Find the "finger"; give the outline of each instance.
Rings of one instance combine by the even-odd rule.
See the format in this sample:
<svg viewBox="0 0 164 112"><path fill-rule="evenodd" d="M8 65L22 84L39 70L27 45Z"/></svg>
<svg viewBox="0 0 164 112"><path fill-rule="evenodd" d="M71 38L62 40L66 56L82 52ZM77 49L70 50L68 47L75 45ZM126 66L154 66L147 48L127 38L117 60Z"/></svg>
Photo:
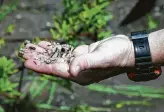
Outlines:
<svg viewBox="0 0 164 112"><path fill-rule="evenodd" d="M38 47L39 46L45 49L50 50L52 49L52 46L50 42L45 41L41 41L38 43Z"/></svg>
<svg viewBox="0 0 164 112"><path fill-rule="evenodd" d="M22 57L27 60L28 59L32 59L36 58L37 54L37 52L30 52L29 50L25 49L24 48L24 52L22 56Z"/></svg>
<svg viewBox="0 0 164 112"><path fill-rule="evenodd" d="M88 45L80 45L82 46L77 46L79 47L75 48L73 52L74 56L78 56L83 54L87 54L88 52Z"/></svg>
<svg viewBox="0 0 164 112"><path fill-rule="evenodd" d="M36 60L31 59L26 61L25 62L25 66L28 68L40 73L55 75L59 76L60 77L66 78L70 78L71 75L70 75L68 71L69 67L67 63L62 63L48 64L40 63L40 62Z"/></svg>
<svg viewBox="0 0 164 112"><path fill-rule="evenodd" d="M102 56L101 55L103 54L96 52L92 52L94 53L90 53L79 56L74 58L71 63L70 66L70 72L73 76L77 76L78 75L80 71L87 69L99 67L101 67L102 59L101 60Z"/></svg>
<svg viewBox="0 0 164 112"><path fill-rule="evenodd" d="M123 38L129 39L129 37L125 35L120 34L118 35L117 35L114 37Z"/></svg>
<svg viewBox="0 0 164 112"><path fill-rule="evenodd" d="M32 44L27 44L23 50L22 57L25 59L36 58L37 57L39 53L44 53L48 52L44 49L36 45Z"/></svg>
<svg viewBox="0 0 164 112"><path fill-rule="evenodd" d="M46 52L46 50L42 48L37 45L33 44L27 44L25 47L25 49L29 50L31 52Z"/></svg>
<svg viewBox="0 0 164 112"><path fill-rule="evenodd" d="M89 52L88 50L89 53L93 52L98 45L99 45L100 41L96 41L98 42L93 43L90 45L89 46Z"/></svg>

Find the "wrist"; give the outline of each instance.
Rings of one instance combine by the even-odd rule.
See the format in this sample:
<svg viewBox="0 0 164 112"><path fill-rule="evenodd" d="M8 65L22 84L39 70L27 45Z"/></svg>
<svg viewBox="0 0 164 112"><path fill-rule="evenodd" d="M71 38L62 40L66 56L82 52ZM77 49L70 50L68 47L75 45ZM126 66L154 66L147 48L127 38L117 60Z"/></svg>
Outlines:
<svg viewBox="0 0 164 112"><path fill-rule="evenodd" d="M160 64L164 63L164 29L162 30L158 30L160 31L153 32L149 34L149 38L148 38L150 50L151 55L153 64ZM131 53L130 57L129 61L130 60L128 65L130 65L130 67L134 67L135 65L135 55L133 42L131 40L130 44L130 48L129 46Z"/></svg>
<svg viewBox="0 0 164 112"><path fill-rule="evenodd" d="M155 64L163 64L164 62L164 29L162 30L158 30L160 31L153 32L149 34L149 39L148 37L149 42L150 50L152 58L152 62Z"/></svg>
<svg viewBox="0 0 164 112"><path fill-rule="evenodd" d="M160 42L161 42L161 36L159 41L158 39L154 37L160 36L156 33L158 32L152 33L148 35L148 33L144 31L139 31L137 32L132 32L130 37L133 43L135 53L135 63L136 67L131 71L133 72L126 72L129 74L127 74L129 78L130 79L137 82L142 81L148 81L153 80L157 78L161 75L161 67L159 66L159 62L161 62L161 58L158 57L163 56L163 52L160 52L160 51L163 47ZM159 48L160 47L160 49L158 49L158 51L155 49ZM155 65L155 66L153 65L154 63ZM149 49L150 46L150 51Z"/></svg>

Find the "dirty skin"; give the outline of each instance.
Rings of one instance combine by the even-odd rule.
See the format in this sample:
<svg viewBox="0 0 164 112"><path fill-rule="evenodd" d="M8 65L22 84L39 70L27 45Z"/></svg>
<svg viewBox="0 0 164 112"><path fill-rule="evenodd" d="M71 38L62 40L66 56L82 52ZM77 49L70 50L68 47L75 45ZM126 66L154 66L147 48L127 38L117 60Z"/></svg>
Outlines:
<svg viewBox="0 0 164 112"><path fill-rule="evenodd" d="M60 63L65 62L69 64L70 62L74 57L73 53L72 53L74 49L75 48L70 45L66 44L62 44L54 42L50 42L50 44L46 46L52 49L48 49L43 52L36 52L37 53L35 57L34 56L34 60L36 60L40 62L41 63L49 64ZM24 43L25 47L20 49L18 54L19 54L20 57L23 57L24 53L31 52L29 53L35 52L36 49L36 47L32 46L26 47L26 45L31 43L30 41L26 40ZM35 64L37 64L36 61Z"/></svg>

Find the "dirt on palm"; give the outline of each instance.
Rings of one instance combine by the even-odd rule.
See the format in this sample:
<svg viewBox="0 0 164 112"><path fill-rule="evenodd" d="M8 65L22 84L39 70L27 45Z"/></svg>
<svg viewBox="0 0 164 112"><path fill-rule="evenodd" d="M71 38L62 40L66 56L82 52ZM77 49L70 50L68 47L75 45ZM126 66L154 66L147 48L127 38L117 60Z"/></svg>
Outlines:
<svg viewBox="0 0 164 112"><path fill-rule="evenodd" d="M70 45L66 44L62 44L54 42L49 42L51 43L46 46L47 49L45 49L45 52L37 52L37 54L34 58L34 60L36 60L42 63L48 64L59 63L65 62L70 63L71 59L73 59L74 55L73 54L74 47ZM32 46L28 46L30 47L21 48L19 52L19 56L22 57L23 57L24 53L31 52L29 53L35 52L36 48L37 47ZM31 43L30 41L26 40L24 43L25 47L26 45Z"/></svg>

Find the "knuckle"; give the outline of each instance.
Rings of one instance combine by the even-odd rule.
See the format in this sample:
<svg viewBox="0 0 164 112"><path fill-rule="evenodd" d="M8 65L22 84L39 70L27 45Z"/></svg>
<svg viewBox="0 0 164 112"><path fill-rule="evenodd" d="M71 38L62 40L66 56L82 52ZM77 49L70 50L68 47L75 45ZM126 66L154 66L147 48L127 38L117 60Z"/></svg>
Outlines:
<svg viewBox="0 0 164 112"><path fill-rule="evenodd" d="M88 69L90 67L91 63L87 58L87 57L83 60L83 64L82 67L83 65L85 69Z"/></svg>
<svg viewBox="0 0 164 112"><path fill-rule="evenodd" d="M90 67L90 62L88 58L87 60L87 56L79 56L81 57L77 57L73 62L74 62L76 66L78 63L81 69L82 70L86 69Z"/></svg>
<svg viewBox="0 0 164 112"><path fill-rule="evenodd" d="M116 35L116 37L125 38L129 39L129 37L125 35L121 34L117 34L119 35Z"/></svg>
<svg viewBox="0 0 164 112"><path fill-rule="evenodd" d="M89 49L88 47L89 52L93 52L99 43L99 41L97 42L90 45L89 44Z"/></svg>

